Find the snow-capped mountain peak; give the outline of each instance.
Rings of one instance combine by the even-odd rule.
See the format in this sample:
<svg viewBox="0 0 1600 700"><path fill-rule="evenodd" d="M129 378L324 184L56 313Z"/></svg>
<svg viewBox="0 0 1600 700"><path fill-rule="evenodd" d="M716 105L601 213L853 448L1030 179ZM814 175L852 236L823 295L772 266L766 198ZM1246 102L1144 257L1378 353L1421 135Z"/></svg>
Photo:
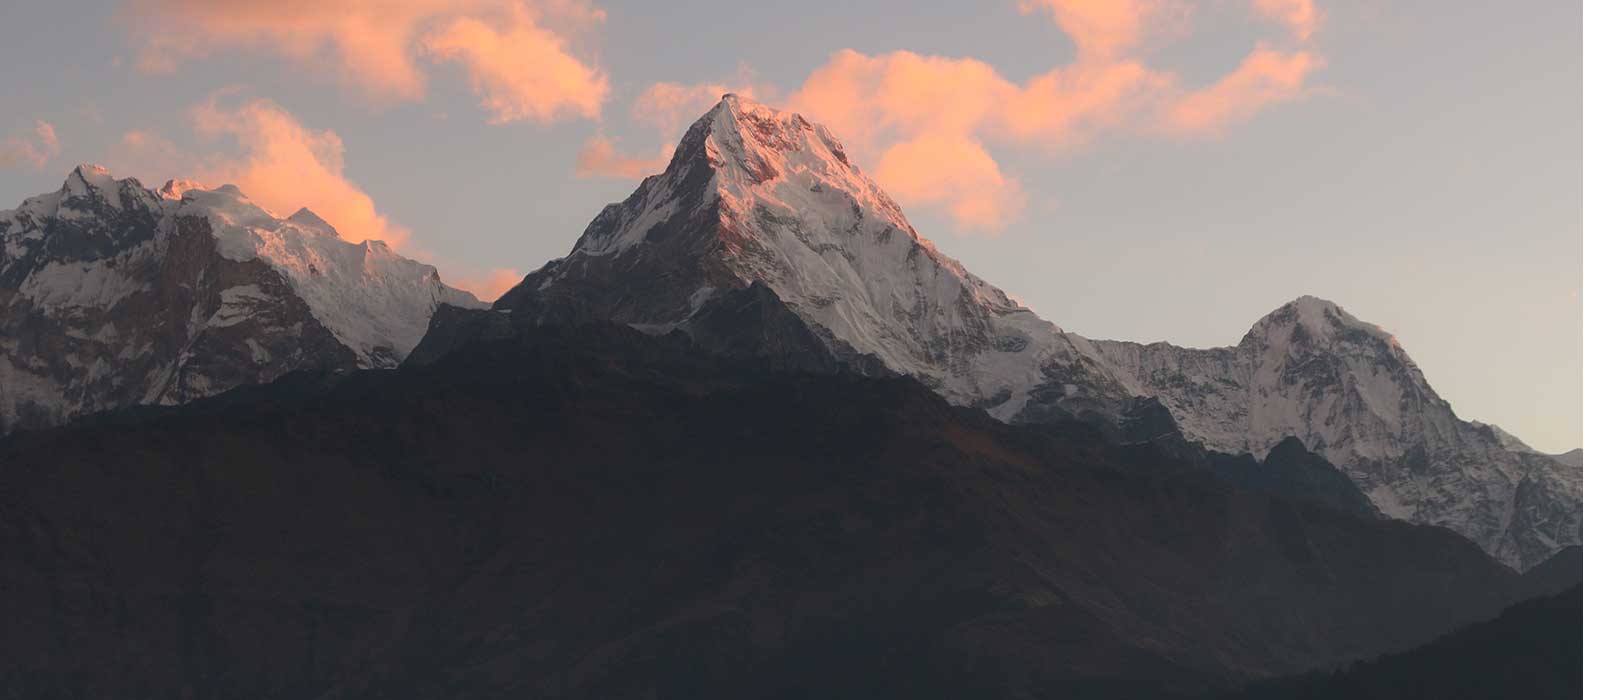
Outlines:
<svg viewBox="0 0 1600 700"><path fill-rule="evenodd" d="M1056 328L939 252L913 229L900 207L846 156L843 146L822 125L730 94L689 127L665 172L645 179L628 200L608 206L592 221L568 256L541 267L495 303L518 323L542 323L597 316L655 332L682 330L709 345L783 354L818 346L852 367L872 367L917 378L958 404L980 407L1002 421L1043 422L1067 416L1094 422L1118 440L1147 441L1179 436L1214 451L1262 456L1290 437L1340 467L1386 515L1455 528L1513 566L1527 566L1580 539L1581 499L1575 477L1536 455L1514 454L1456 417L1391 334L1326 300L1308 296L1288 302L1257 322L1235 347L1194 350L1174 346L1091 340ZM805 328L806 341L759 312L770 295Z"/></svg>
<svg viewBox="0 0 1600 700"><path fill-rule="evenodd" d="M319 217L304 208L288 219L279 219L229 184L209 190L191 181L172 180L158 190L146 189L137 179L117 179L102 166L76 167L57 191L29 198L15 210L0 213L0 430L55 425L82 413L131 404L181 402L243 384L266 381L294 368L394 367L418 343L438 305L483 306L470 294L442 285L434 268L400 256L380 241L349 243Z"/></svg>

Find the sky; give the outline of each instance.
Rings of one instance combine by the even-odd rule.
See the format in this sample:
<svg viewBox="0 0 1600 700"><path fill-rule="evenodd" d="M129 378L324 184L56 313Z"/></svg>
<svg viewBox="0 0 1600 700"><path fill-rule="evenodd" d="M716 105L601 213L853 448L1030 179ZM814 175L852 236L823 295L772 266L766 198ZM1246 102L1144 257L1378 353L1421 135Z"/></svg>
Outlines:
<svg viewBox="0 0 1600 700"><path fill-rule="evenodd" d="M723 92L739 92L826 124L939 248L1067 330L1096 337L1208 347L1234 344L1260 316L1303 293L1323 297L1392 332L1462 418L1495 422L1543 451L1581 446L1581 3L1324 0L1026 0L990 3L813 0L804 4L690 0L671 3L594 0L233 0L84 0L8 6L0 23L0 208L56 187L77 162L99 163L155 187L171 177L234 185L280 215L308 205L352 239L381 238L439 268L446 281L490 298L545 261L566 254L591 217L661 167L665 148Z"/></svg>

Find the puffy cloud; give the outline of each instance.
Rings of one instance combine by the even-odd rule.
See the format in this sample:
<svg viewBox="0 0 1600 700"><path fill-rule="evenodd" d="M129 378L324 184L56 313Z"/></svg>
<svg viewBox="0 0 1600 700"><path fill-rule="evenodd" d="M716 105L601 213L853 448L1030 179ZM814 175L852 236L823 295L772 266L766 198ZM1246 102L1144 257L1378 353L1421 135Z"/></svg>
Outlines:
<svg viewBox="0 0 1600 700"><path fill-rule="evenodd" d="M651 127L664 140L655 156L641 157L627 156L618 151L614 141L600 133L590 139L579 153L577 171L578 177L611 177L625 179L636 179L661 171L670 160L679 137L689 124L724 95L734 93L758 99L767 99L778 94L775 88L759 82L749 68L741 66L733 81L691 84L660 82L652 84L635 99L631 109L631 117L634 122Z"/></svg>
<svg viewBox="0 0 1600 700"><path fill-rule="evenodd" d="M36 119L34 128L9 136L0 146L0 168L25 164L40 168L60 153L60 143L53 125L49 122Z"/></svg>
<svg viewBox="0 0 1600 700"><path fill-rule="evenodd" d="M409 231L379 214L371 197L344 176L344 146L336 133L305 128L294 116L268 100L256 99L230 106L221 104L219 95L192 109L193 125L203 137L232 137L240 150L237 156L214 156L199 160L199 179L208 183L234 183L253 200L280 215L306 206L336 228L344 238L357 241L376 238L399 248L409 237Z"/></svg>
<svg viewBox="0 0 1600 700"><path fill-rule="evenodd" d="M1001 172L998 165L977 142L957 136L928 134L915 139L895 144L884 153L877 167L877 176L881 184L907 204L914 205L934 203L942 205L960 227L992 233L997 232L1014 219L1023 205L1021 186Z"/></svg>
<svg viewBox="0 0 1600 700"><path fill-rule="evenodd" d="M123 16L137 28L143 41L137 64L148 72L166 72L195 57L242 48L281 55L318 72L330 65L339 79L374 98L415 100L424 97L426 80L418 60L420 55L461 63L495 123L526 119L548 121L565 116L596 117L608 88L605 73L573 56L567 39L604 16L581 0L306 0L131 0Z"/></svg>
<svg viewBox="0 0 1600 700"><path fill-rule="evenodd" d="M600 133L584 144L578 156L577 173L578 177L610 177L626 179L639 179L663 170L671 156L671 143L665 146L661 155L654 158L634 158L625 156L617 152L613 140Z"/></svg>
<svg viewBox="0 0 1600 700"><path fill-rule="evenodd" d="M606 75L571 56L564 40L554 33L537 25L528 11L515 5L504 23L491 24L479 18L461 17L423 40L424 49L437 59L459 61L466 69L485 109L490 112L492 124L521 120L552 121L569 113L597 119L609 88Z"/></svg>
<svg viewBox="0 0 1600 700"><path fill-rule="evenodd" d="M1007 224L1024 198L1020 183L1005 173L990 152L1003 143L1052 154L1079 145L1110 129L1174 136L1213 135L1252 116L1269 105L1303 96L1308 75L1324 65L1324 59L1309 49L1281 50L1261 43L1233 71L1208 87L1185 89L1178 74L1151 66L1139 54L1157 41L1175 38L1185 30L1192 7L1178 0L1020 0L1022 11L1046 13L1077 47L1076 61L1014 83L986 62L972 58L948 58L901 51L871 56L848 50L837 52L788 97L786 106L829 126L892 194L908 203L939 207L962 228L993 232ZM1321 18L1311 0L1255 0L1254 12L1291 30L1296 42L1307 42Z"/></svg>

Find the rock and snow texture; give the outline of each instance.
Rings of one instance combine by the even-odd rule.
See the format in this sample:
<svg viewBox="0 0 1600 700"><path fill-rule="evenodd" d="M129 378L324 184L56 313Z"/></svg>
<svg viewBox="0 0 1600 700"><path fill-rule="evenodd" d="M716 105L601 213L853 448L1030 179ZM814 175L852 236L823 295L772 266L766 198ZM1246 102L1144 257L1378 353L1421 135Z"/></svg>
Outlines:
<svg viewBox="0 0 1600 700"><path fill-rule="evenodd" d="M249 383L265 382L295 369L392 367L419 341L437 305L481 306L470 294L443 285L432 267L398 256L380 242L349 243L308 210L280 220L254 204L231 185L210 190L176 180L153 192L132 179L117 180L98 166L78 166L58 191L29 198L15 210L0 212L0 431L56 425L81 414L128 405L179 403Z"/></svg>
<svg viewBox="0 0 1600 700"><path fill-rule="evenodd" d="M760 282L772 290L817 333L848 353L873 356L891 371L918 377L958 403L982 405L1004 419L1050 407L1075 413L1118 414L1129 397L1112 374L1079 351L1088 341L1062 332L941 253L915 231L898 206L860 171L825 128L730 94L689 129L665 173L647 178L629 200L606 207L579 239L570 255L545 266L497 301L496 308L544 310L550 300L577 299L584 312L660 331L686 326L714 298Z"/></svg>
<svg viewBox="0 0 1600 700"><path fill-rule="evenodd" d="M1264 454L1289 435L1341 468L1386 516L1448 527L1469 537L1497 558L1517 568L1529 568L1566 546L1581 543L1581 469L1536 452L1498 427L1459 419L1390 334L1327 301L1302 296L1264 317L1234 347L1197 350L1166 345L1097 341L1103 359L1127 371L1124 379L1134 393L1156 397L1167 407L1186 436L1217 452Z"/></svg>
<svg viewBox="0 0 1600 700"><path fill-rule="evenodd" d="M838 358L871 358L875 366L916 377L958 404L979 406L1004 421L1031 422L1067 415L1100 423L1115 439L1157 439L1176 428L1184 438L1218 451L1263 455L1285 438L1294 436L1344 470L1387 516L1455 528L1507 563L1523 569L1581 538L1581 474L1549 457L1509 448L1505 438L1457 418L1390 335L1325 301L1307 297L1290 303L1259 321L1236 347L1204 350L1092 340L1060 330L966 270L918 235L897 205L858 169L824 127L730 94L689 129L664 173L647 178L626 201L605 207L566 256L543 266L495 303L524 323L557 322L570 317L607 317L648 331L706 333L701 319L752 289L769 289ZM792 336L759 327L765 345L797 345ZM1152 397L1171 413L1171 421L1147 421Z"/></svg>

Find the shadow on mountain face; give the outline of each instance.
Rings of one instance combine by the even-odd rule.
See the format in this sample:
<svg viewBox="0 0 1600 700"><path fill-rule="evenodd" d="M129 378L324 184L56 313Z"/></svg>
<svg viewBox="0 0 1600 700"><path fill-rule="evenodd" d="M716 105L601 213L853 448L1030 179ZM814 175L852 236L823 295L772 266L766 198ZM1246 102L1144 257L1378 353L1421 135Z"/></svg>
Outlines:
<svg viewBox="0 0 1600 700"><path fill-rule="evenodd" d="M1230 700L1275 700L1286 697L1301 700L1342 700L1348 698L1424 700L1580 698L1582 691L1582 588L1575 587L1554 596L1534 599L1511 607L1495 619L1467 627L1417 649L1356 664L1336 672L1321 672L1259 683L1242 692L1227 696Z"/></svg>
<svg viewBox="0 0 1600 700"><path fill-rule="evenodd" d="M1409 648L1496 612L1523 595L1520 578L1453 532L1349 515L1304 502L1237 490L1153 452L1110 446L1081 424L1017 428L947 404L911 380L780 372L699 353L679 337L648 337L613 325L537 329L456 349L429 365L390 372L305 374L176 409L132 411L0 442L0 655L0 697L410 698L973 697L1154 697L1195 695L1253 678L1293 673Z"/></svg>

